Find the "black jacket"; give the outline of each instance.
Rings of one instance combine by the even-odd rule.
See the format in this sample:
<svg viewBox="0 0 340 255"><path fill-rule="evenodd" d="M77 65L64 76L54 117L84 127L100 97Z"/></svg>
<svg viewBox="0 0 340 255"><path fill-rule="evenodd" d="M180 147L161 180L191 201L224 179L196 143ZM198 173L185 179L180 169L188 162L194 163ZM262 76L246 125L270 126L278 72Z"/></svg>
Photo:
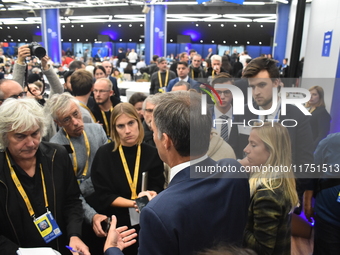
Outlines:
<svg viewBox="0 0 340 255"><path fill-rule="evenodd" d="M60 228L63 234L46 245L37 230L35 235L26 235L27 229L23 227L24 225L30 228L30 233L35 233L36 228L24 202L20 195L11 178L8 164L6 159L5 152L0 152L0 254L8 255L15 254L18 247L40 247L44 246L51 247L59 251L63 254L69 254L65 247L69 242L69 237L74 236L81 237L81 228L83 220L83 211L81 202L79 198L80 192L73 170L71 161L65 147L51 143L41 142L36 155L41 163L44 175L49 206L48 207Z"/></svg>

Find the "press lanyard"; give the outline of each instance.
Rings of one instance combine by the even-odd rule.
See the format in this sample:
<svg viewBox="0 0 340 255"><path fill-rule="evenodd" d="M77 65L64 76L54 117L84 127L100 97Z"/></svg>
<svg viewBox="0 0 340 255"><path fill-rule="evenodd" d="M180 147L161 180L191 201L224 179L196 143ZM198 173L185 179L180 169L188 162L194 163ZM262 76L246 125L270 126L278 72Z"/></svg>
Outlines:
<svg viewBox="0 0 340 255"><path fill-rule="evenodd" d="M85 131L83 130L84 139L86 148L87 155L87 159L86 162L82 176L86 176L89 166L90 151L90 147L88 139ZM66 133L66 138L69 140L71 149L72 149L73 153L72 152L73 160L73 167L75 175L77 175L77 171L78 165L75 148L74 147L68 134L64 128L65 135Z"/></svg>
<svg viewBox="0 0 340 255"><path fill-rule="evenodd" d="M6 157L10 171L12 179L16 186L26 205L31 217L34 219L35 219L35 214L32 206L29 199L18 178L10 162L7 152L6 153ZM42 170L42 166L40 163L40 169L42 181L43 190L45 203L45 207L48 211L48 204L46 188L45 184L44 175Z"/></svg>
<svg viewBox="0 0 340 255"><path fill-rule="evenodd" d="M88 111L90 114L95 124L97 122L95 117L91 111L86 105L81 102L79 102L80 105L87 110L88 110Z"/></svg>
<svg viewBox="0 0 340 255"><path fill-rule="evenodd" d="M213 70L212 73L212 78L214 78L215 72L215 70Z"/></svg>
<svg viewBox="0 0 340 255"><path fill-rule="evenodd" d="M104 122L105 127L107 136L110 136L110 131L108 122L106 116L105 112L101 110L102 115ZM113 108L111 105L110 112L112 112Z"/></svg>
<svg viewBox="0 0 340 255"><path fill-rule="evenodd" d="M162 72L158 71L158 77L160 85L160 88L164 87L163 86L162 80L161 77L161 73ZM165 82L165 86L167 86L168 82L169 70L167 70L166 73Z"/></svg>
<svg viewBox="0 0 340 255"><path fill-rule="evenodd" d="M131 176L126 160L122 147L122 145L119 146L119 151L120 155L123 165L125 172L131 191L131 199L136 199L137 197L137 192L136 194L138 178L139 173L140 161L141 151L141 147L139 144L138 146L136 158L133 182Z"/></svg>
<svg viewBox="0 0 340 255"><path fill-rule="evenodd" d="M192 79L194 79L194 73L193 68L191 71L192 75Z"/></svg>

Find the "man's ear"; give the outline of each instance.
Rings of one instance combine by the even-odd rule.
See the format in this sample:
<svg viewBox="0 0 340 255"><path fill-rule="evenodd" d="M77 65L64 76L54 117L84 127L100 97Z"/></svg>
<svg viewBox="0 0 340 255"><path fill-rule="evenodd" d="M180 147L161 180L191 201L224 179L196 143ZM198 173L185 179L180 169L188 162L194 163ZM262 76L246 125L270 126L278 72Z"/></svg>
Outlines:
<svg viewBox="0 0 340 255"><path fill-rule="evenodd" d="M165 133L163 133L162 136L162 143L165 149L168 150L173 146L173 144L171 138Z"/></svg>
<svg viewBox="0 0 340 255"><path fill-rule="evenodd" d="M57 120L54 120L55 123L60 127L62 127L61 123Z"/></svg>
<svg viewBox="0 0 340 255"><path fill-rule="evenodd" d="M278 88L280 84L280 79L276 78L278 79L273 80L273 87L277 87Z"/></svg>

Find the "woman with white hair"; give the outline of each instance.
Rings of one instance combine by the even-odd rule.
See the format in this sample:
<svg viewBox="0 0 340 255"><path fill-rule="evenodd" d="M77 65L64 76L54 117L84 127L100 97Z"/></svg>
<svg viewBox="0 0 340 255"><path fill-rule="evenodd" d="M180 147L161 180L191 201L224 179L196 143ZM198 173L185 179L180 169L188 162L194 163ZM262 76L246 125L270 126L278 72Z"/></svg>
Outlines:
<svg viewBox="0 0 340 255"><path fill-rule="evenodd" d="M79 198L80 192L72 169L72 165L65 148L59 145L52 144L40 141L45 133L45 117L41 107L34 99L15 99L9 98L0 106L0 143L3 149L0 154L0 254L14 254L19 247L42 247L47 246L59 251L63 254L69 253L65 247L66 244L88 255L90 254L87 247L80 238L83 213L81 202ZM39 224L45 220L49 227L45 230L39 229Z"/></svg>
<svg viewBox="0 0 340 255"><path fill-rule="evenodd" d="M244 243L245 247L252 249L259 254L291 254L291 214L298 203L298 198L296 190L294 174L290 170L291 162L291 151L290 138L287 129L278 123L270 123L266 122L263 126L253 128L249 137L249 143L243 151L248 155L239 162L246 168L250 170L250 176L249 180L251 196L251 200L248 212L248 221L245 232L244 239Z"/></svg>

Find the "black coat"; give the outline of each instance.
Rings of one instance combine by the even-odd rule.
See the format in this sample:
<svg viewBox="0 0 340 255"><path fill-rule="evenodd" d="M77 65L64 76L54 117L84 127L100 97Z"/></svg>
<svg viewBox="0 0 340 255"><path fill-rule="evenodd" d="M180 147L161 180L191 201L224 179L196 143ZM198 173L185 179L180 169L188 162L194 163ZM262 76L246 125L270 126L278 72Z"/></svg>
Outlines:
<svg viewBox="0 0 340 255"><path fill-rule="evenodd" d="M81 228L83 220L83 210L80 198L80 192L73 170L72 163L66 150L63 146L51 143L41 142L38 150L36 154L41 163L45 179L47 195L49 206L48 207L60 228L63 234L46 245L36 228L24 202L20 195L11 178L8 164L4 152L0 152L0 254L16 254L17 247L40 247L44 246L51 247L59 251L63 254L69 254L69 252L65 247L69 242L69 237L74 236L81 237ZM27 233L35 233L32 235L27 235ZM29 229L23 227L27 225Z"/></svg>

